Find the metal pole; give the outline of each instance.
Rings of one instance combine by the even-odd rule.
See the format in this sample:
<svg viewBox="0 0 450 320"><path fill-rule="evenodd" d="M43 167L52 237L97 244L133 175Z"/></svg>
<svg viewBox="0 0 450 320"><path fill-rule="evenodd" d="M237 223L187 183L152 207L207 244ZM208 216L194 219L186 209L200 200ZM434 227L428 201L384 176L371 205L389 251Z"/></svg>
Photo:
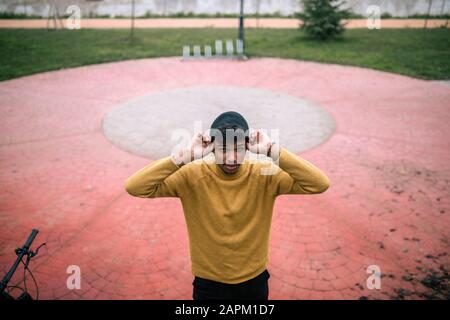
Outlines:
<svg viewBox="0 0 450 320"><path fill-rule="evenodd" d="M425 19L424 29L425 28L427 28L427 24L428 20L431 10L433 0L429 0L429 3L427 15Z"/></svg>
<svg viewBox="0 0 450 320"><path fill-rule="evenodd" d="M240 0L240 7L239 26L239 30L238 39L242 41L243 51L243 55L245 54L244 35L244 0Z"/></svg>
<svg viewBox="0 0 450 320"><path fill-rule="evenodd" d="M256 6L257 4L256 13L256 27L259 28L259 20L260 4L261 0L257 0Z"/></svg>
<svg viewBox="0 0 450 320"><path fill-rule="evenodd" d="M133 38L134 32L135 9L135 0L132 0L131 15L131 26L130 41Z"/></svg>

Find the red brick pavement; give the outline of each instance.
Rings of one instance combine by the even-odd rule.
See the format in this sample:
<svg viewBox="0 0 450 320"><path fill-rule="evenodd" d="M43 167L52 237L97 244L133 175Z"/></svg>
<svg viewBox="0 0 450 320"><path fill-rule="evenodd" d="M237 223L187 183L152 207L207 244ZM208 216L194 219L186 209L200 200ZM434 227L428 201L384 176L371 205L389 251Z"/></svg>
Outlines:
<svg viewBox="0 0 450 320"><path fill-rule="evenodd" d="M14 259L13 250L22 243L32 228L40 228L40 233L35 243L46 241L47 246L32 264L42 299L190 299L192 294L192 277L189 263L187 234L180 202L176 199L140 199L129 196L123 189L124 179L149 161L117 148L104 137L101 126L102 115L118 104L151 92L202 84L265 88L311 100L323 106L336 120L336 133L319 147L300 154L324 170L331 179L331 188L325 194L305 196L282 196L276 202L271 236L270 259L270 299L357 299L363 296L375 299L407 298L420 299L436 293L421 282L428 276L440 277L449 267L449 231L450 107L450 89L444 85L366 69L277 59L255 59L245 62L230 61L182 62L176 57L103 64L40 74L0 83L0 111L1 115L0 156L0 272L5 272ZM68 290L66 268L70 265L81 266L82 290ZM382 273L381 290L369 290L366 286L368 265L379 265ZM12 283L19 281L21 272L17 272Z"/></svg>

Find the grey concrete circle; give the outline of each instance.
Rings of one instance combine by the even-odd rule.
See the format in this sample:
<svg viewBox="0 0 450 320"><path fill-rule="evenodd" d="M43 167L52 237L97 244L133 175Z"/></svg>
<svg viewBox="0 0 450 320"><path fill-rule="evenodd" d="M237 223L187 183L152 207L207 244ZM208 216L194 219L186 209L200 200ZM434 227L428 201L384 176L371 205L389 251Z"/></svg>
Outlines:
<svg viewBox="0 0 450 320"><path fill-rule="evenodd" d="M193 136L195 122L200 120L203 130L207 130L218 115L226 111L236 111L240 113L246 118L250 128L259 128L266 129L270 136L272 130L279 130L279 140L282 145L294 152L299 152L312 148L325 140L334 132L335 124L330 114L321 107L309 101L285 94L264 89L226 86L194 86L155 93L140 97L116 107L106 114L103 120L103 130L105 135L112 143L121 148L138 155L152 159L168 156L178 142L172 140L172 134L178 129L188 130Z"/></svg>

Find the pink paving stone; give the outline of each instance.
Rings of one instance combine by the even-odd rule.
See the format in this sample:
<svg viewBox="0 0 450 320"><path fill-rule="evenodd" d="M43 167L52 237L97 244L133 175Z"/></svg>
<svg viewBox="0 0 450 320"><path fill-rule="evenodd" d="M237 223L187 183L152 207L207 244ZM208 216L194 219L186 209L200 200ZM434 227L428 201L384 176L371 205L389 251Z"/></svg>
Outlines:
<svg viewBox="0 0 450 320"><path fill-rule="evenodd" d="M48 246L31 265L42 291L41 298L81 299L192 299L192 277L190 270L187 234L180 201L176 199L139 199L129 196L123 189L123 180L150 161L120 149L109 142L102 132L102 120L106 113L122 103L152 93L195 86L229 86L270 90L314 102L332 115L336 125L334 134L321 144L299 154L325 171L332 182L327 193L310 196L282 196L276 202L272 226L269 269L270 298L291 299L357 299L361 296L380 299L395 298L399 288L430 293L420 282L430 270L448 269L450 262L448 253L450 157L450 88L440 84L367 69L279 59L252 59L246 62L216 60L204 63L183 63L177 58L161 58L102 64L39 74L0 83L0 218L3 226L0 235L0 272L5 273L14 259L14 249L23 243L32 228L41 229L35 244L46 241ZM80 266L85 290L71 292L65 288L66 267L73 264ZM372 264L379 265L383 276L381 290L369 290L365 285L367 277L366 268ZM413 282L402 279L409 273L415 273ZM16 284L21 278L16 276L12 284ZM406 298L422 298L414 294Z"/></svg>

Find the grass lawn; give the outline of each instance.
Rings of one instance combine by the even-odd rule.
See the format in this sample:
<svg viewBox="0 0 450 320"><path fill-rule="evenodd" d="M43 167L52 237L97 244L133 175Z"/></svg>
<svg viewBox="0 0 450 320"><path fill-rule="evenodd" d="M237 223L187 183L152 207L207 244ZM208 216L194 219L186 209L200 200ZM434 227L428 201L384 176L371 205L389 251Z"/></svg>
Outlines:
<svg viewBox="0 0 450 320"><path fill-rule="evenodd" d="M122 29L104 30L89 29L48 31L44 29L0 29L0 81L40 72L84 65L120 60L167 56L181 56L182 46L196 44L214 44L215 39L235 39L238 30L205 28L207 29L136 29L133 42L129 42L129 30ZM450 79L450 29L385 29L379 30L357 29L346 30L345 35L340 39L327 42L320 42L309 39L301 31L294 29L246 29L246 48L248 57L276 57L359 66L392 72L424 79Z"/></svg>

